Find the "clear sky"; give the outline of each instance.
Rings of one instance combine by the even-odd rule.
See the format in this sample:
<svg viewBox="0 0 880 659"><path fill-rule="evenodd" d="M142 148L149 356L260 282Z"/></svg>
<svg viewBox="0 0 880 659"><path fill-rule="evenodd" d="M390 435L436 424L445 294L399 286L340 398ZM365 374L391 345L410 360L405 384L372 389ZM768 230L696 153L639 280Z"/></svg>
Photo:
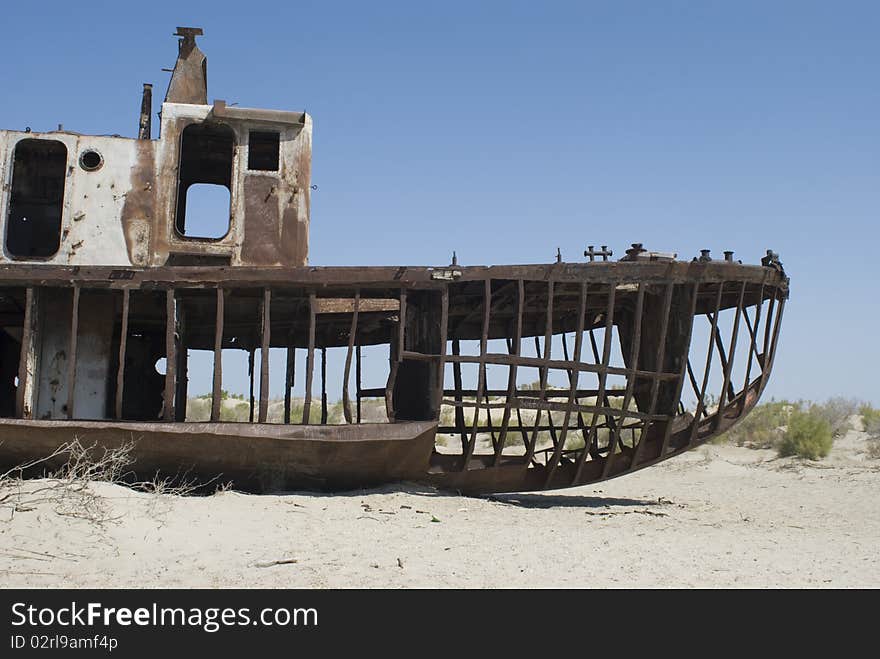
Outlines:
<svg viewBox="0 0 880 659"><path fill-rule="evenodd" d="M609 244L619 256L632 241L689 259L702 248L731 249L745 262L757 263L767 247L778 251L793 284L769 395L818 399L840 394L880 402L880 294L880 74L880 2L836 1L457 2L168 2L157 0L145 3L47 2L3 5L0 128L48 130L58 126L85 133L136 134L142 82L154 82L157 111L176 57L175 26L202 26L207 34L198 41L208 57L209 96L244 106L307 110L314 118L313 194L310 259L313 264L446 264L455 249L462 264L550 262L559 246L566 260L579 261L586 244Z"/></svg>

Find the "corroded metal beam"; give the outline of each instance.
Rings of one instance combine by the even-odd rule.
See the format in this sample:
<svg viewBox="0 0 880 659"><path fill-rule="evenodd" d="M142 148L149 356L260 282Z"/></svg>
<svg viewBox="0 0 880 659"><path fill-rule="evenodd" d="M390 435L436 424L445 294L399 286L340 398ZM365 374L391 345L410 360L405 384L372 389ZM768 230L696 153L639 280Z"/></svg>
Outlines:
<svg viewBox="0 0 880 659"><path fill-rule="evenodd" d="M271 333L271 290L266 288L263 295L262 308L261 353L260 386L259 413L259 422L264 424L267 420L268 412L269 388L269 364Z"/></svg>
<svg viewBox="0 0 880 659"><path fill-rule="evenodd" d="M165 335L166 369L164 392L163 418L167 423L175 419L175 396L177 381L176 369L177 365L177 316L178 308L174 288L169 288L166 292L166 328Z"/></svg>
<svg viewBox="0 0 880 659"><path fill-rule="evenodd" d="M79 313L81 290L81 286L75 285L72 291L72 303L70 331L67 366L67 401L66 406L68 419L74 419L74 412L76 380L77 348L79 321Z"/></svg>
<svg viewBox="0 0 880 659"><path fill-rule="evenodd" d="M302 424L309 424L314 370L314 357L316 334L316 296L313 292L309 294L309 303L308 346L305 381L305 393L302 416Z"/></svg>
<svg viewBox="0 0 880 659"><path fill-rule="evenodd" d="M355 295L353 307L351 325L344 369L342 394L344 415L347 423L352 423L352 418L351 401L349 393L349 385L353 353L355 348L360 300L360 292L358 291Z"/></svg>
<svg viewBox="0 0 880 659"><path fill-rule="evenodd" d="M115 404L115 419L120 420L123 418L123 400L124 392L126 355L127 351L128 331L130 307L130 289L123 289L123 300L121 318L121 324L116 381Z"/></svg>
<svg viewBox="0 0 880 659"><path fill-rule="evenodd" d="M215 324L215 329L213 361L212 398L211 421L216 422L220 420L222 405L222 347L224 332L225 308L225 295L224 290L218 287L216 291Z"/></svg>

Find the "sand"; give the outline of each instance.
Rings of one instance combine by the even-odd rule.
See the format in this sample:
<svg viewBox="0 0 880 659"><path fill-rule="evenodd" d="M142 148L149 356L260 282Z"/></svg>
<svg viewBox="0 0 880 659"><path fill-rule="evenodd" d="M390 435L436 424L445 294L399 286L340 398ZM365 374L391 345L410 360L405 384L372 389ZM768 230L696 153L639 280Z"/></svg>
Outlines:
<svg viewBox="0 0 880 659"><path fill-rule="evenodd" d="M635 474L601 484L553 492L467 498L406 484L381 489L337 494L298 493L282 496L255 496L226 491L207 497L179 497L142 493L104 482L93 485L108 518L103 523L61 515L51 502L9 516L9 507L0 510L0 569L4 587L254 587L371 588L430 587L880 587L880 460L866 457L866 435L853 430L837 441L831 455L820 463L778 457L771 451L712 444Z"/></svg>

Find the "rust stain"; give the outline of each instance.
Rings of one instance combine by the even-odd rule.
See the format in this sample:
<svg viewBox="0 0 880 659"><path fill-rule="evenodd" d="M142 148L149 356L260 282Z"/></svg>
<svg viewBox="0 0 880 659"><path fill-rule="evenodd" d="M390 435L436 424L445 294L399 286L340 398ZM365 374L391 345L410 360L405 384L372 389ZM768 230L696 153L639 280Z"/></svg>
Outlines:
<svg viewBox="0 0 880 659"><path fill-rule="evenodd" d="M244 227L244 235L241 247L241 258L243 262L256 265L281 265L285 263L279 232L279 213L278 202L275 191L279 181L276 177L250 174L244 178L244 202L245 206Z"/></svg>
<svg viewBox="0 0 880 659"><path fill-rule="evenodd" d="M137 153L135 165L131 168L130 177L131 191L126 195L121 214L121 221L130 260L134 266L146 266L149 262L149 250L152 227L156 218L156 194L154 188L155 164L155 148L152 142L140 139L136 144Z"/></svg>

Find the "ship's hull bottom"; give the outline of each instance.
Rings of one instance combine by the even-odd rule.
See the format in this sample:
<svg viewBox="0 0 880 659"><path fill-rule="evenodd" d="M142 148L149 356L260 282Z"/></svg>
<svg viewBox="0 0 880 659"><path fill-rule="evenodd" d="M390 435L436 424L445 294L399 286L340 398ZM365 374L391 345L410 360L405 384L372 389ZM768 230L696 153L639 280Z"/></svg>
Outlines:
<svg viewBox="0 0 880 659"><path fill-rule="evenodd" d="M730 428L748 413L759 399L759 380L719 410L706 417L694 428L692 414L676 417L669 429L668 452L661 449L665 437L649 432L636 464L634 448L622 446L609 467L607 453L579 464L575 456L562 459L552 471L538 460L515 455L473 455L465 469L460 455L435 452L437 422L431 421L337 425L294 425L196 422L186 423L35 420L0 419L0 473L30 464L24 476L41 476L62 468L72 456L70 445L74 442L94 460L99 460L109 451L123 449L129 461L120 480L143 482L170 479L172 483L191 484L208 493L226 483L241 491L268 493L301 490L341 491L409 481L467 495L554 489L590 484L650 466L699 445Z"/></svg>
<svg viewBox="0 0 880 659"><path fill-rule="evenodd" d="M255 492L280 492L299 489L340 490L375 486L395 481L424 480L434 445L436 422L415 422L329 426L257 425L230 423L189 423L185 424L84 421L43 421L0 419L0 473L57 453L52 459L38 463L27 475L36 476L61 468L69 459L69 452L58 450L75 440L97 459L107 450L131 445L127 480L150 481L157 477L198 484L231 484L236 489Z"/></svg>

